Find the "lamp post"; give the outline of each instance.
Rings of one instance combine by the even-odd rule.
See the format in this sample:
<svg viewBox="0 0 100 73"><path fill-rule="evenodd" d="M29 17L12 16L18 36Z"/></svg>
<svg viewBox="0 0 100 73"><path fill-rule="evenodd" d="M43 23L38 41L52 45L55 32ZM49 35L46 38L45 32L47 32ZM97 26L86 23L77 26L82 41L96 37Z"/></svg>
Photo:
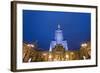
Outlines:
<svg viewBox="0 0 100 73"><path fill-rule="evenodd" d="M28 44L27 46L32 48L36 47L32 44Z"/></svg>
<svg viewBox="0 0 100 73"><path fill-rule="evenodd" d="M86 42L85 44L84 42L81 46L84 48L88 47L87 46Z"/></svg>
<svg viewBox="0 0 100 73"><path fill-rule="evenodd" d="M81 44L82 49L83 48L82 52L83 52L82 58L85 60L87 58L86 54L87 50L87 45L88 47L87 43L82 43L84 44Z"/></svg>
<svg viewBox="0 0 100 73"><path fill-rule="evenodd" d="M69 55L67 53L65 56L65 60L69 60Z"/></svg>
<svg viewBox="0 0 100 73"><path fill-rule="evenodd" d="M52 62L52 55L50 53L48 57L50 62L51 60Z"/></svg>
<svg viewBox="0 0 100 73"><path fill-rule="evenodd" d="M32 48L36 47L35 46L34 44L27 44L28 50L29 48L29 54L28 52L29 56L29 59L28 62L31 62L32 58L32 57L30 57L31 55L32 56L32 51L33 53Z"/></svg>

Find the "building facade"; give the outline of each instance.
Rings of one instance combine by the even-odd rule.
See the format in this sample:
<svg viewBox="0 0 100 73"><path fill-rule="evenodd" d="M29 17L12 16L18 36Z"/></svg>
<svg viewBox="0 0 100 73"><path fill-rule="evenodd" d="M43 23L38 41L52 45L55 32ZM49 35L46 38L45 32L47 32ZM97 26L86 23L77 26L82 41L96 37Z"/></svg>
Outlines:
<svg viewBox="0 0 100 73"><path fill-rule="evenodd" d="M63 40L64 39L63 36L63 30L62 32L61 28L59 24L58 27L56 31L55 32L55 39L56 40L52 41L51 40L50 47L49 51L53 51L52 50L55 46L59 44L63 46L65 49L65 50L69 50L68 49L67 41Z"/></svg>
<svg viewBox="0 0 100 73"><path fill-rule="evenodd" d="M24 46L23 49L23 62L40 62L44 61L42 62L49 61L66 61L75 60L79 60L90 59L91 57L91 47L89 46L91 46L90 42L85 43L81 44L80 50L72 50L74 51L68 50L66 51L64 47L63 46L59 44L55 46L52 50L53 51L47 51L37 50L38 48L30 46L28 46L29 44L22 45ZM35 44L30 44L33 45Z"/></svg>
<svg viewBox="0 0 100 73"><path fill-rule="evenodd" d="M59 24L58 27L56 31L55 32L55 39L52 41L51 41L49 50L48 51L44 51L38 48L37 44L35 43L30 44L28 43L23 43L23 62L40 62L44 61L42 62L47 61L64 61L75 60L79 60L90 59L91 57L91 43L89 42L84 43L79 46L81 46L79 50L68 50L68 47L67 40L62 40L64 39L63 36L63 30L62 32L61 28Z"/></svg>

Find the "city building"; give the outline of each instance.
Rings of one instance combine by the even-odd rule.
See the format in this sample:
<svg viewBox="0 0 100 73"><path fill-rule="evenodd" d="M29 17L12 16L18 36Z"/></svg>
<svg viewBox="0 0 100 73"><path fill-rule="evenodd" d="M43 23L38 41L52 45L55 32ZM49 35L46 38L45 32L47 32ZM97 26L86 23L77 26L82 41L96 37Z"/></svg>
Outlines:
<svg viewBox="0 0 100 73"><path fill-rule="evenodd" d="M56 31L55 32L55 39L56 40L52 41L51 40L50 47L49 51L53 51L52 50L55 46L59 44L63 46L65 49L66 50L68 50L67 41L64 41L63 38L63 32L60 27L60 25L58 25L58 27Z"/></svg>
<svg viewBox="0 0 100 73"><path fill-rule="evenodd" d="M80 44L80 49L78 50L68 50L68 47L67 40L62 40L64 39L63 34L63 30L62 32L61 28L59 24L58 27L56 31L55 32L55 40L51 41L49 50L47 51L48 50L44 51L46 50L40 50L42 49L38 48L38 44L36 42L32 43L23 43L23 62L27 63L28 62L37 62L52 61L64 61L75 60L79 60L90 59L91 57L91 43L89 41L84 43Z"/></svg>
<svg viewBox="0 0 100 73"><path fill-rule="evenodd" d="M47 51L39 50L39 48L35 48L31 46L31 45L35 45L33 44L32 43L29 47L29 44L26 44L24 43L23 47L24 45L23 50L23 62L40 62L44 61L42 62L47 61L65 61L74 60L78 60L91 59L91 47L89 46L91 46L90 42L86 42L86 43L81 44L80 50L72 50L74 51L68 50L66 51L63 47L62 45L57 45L51 50L53 51Z"/></svg>

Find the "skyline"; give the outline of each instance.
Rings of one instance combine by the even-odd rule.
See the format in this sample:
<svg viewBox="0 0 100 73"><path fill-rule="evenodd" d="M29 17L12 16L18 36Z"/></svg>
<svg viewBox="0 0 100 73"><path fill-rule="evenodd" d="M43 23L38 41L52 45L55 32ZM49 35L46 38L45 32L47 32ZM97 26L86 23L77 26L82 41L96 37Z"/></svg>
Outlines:
<svg viewBox="0 0 100 73"><path fill-rule="evenodd" d="M80 44L81 44L87 41L91 41L91 14L89 13L84 13L68 12L64 12L48 11L43 11L27 10L23 10L23 42L27 42L31 43L37 41L39 41L36 43L40 46L38 47L41 48L44 50L49 50L50 44L50 42L54 40L54 38L55 30L57 29L57 25L60 24L61 26L61 28L63 32L64 40L67 40L68 45L68 49L71 50L78 50L80 46Z"/></svg>

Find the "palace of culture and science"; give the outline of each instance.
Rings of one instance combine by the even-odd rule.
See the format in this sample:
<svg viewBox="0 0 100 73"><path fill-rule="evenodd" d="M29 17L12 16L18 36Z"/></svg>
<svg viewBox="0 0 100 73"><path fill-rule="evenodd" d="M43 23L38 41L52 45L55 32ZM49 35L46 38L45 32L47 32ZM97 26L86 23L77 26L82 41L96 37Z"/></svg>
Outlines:
<svg viewBox="0 0 100 73"><path fill-rule="evenodd" d="M68 50L67 41L63 41L63 35L62 31L60 27L60 25L58 25L58 28L55 32L55 41L52 41L50 44L50 50L48 51L52 51L52 50L55 46L59 44L63 46L64 49L65 47L65 50Z"/></svg>
<svg viewBox="0 0 100 73"><path fill-rule="evenodd" d="M81 44L81 46L79 50L76 50L72 51L68 50L68 45L67 40L62 40L64 39L63 34L63 30L62 32L61 27L59 24L58 27L56 31L55 30L55 35L54 40L50 42L50 44L49 51L45 51L41 50L38 48L36 43L31 44L27 43L23 43L23 62L34 62L49 61L62 61L75 60L79 60L90 59L91 57L91 47L90 47L91 45L89 41L85 43Z"/></svg>

